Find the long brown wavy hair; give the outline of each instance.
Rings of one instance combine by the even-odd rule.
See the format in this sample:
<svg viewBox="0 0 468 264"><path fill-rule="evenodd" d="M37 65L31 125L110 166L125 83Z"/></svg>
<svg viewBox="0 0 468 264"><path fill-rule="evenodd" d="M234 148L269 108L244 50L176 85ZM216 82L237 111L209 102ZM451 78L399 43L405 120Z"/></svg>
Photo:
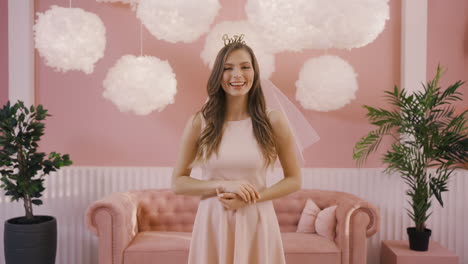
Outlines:
<svg viewBox="0 0 468 264"><path fill-rule="evenodd" d="M217 56L207 84L208 100L196 114L202 114L206 124L197 141L197 153L193 164L206 162L214 152L218 156L219 147L223 136L226 111L226 95L221 85L225 63L228 56L233 51L241 49L245 50L250 54L254 72L254 80L251 89L249 90L247 102L247 111L251 118L254 135L263 155L265 168L275 164L277 153L272 126L267 116L265 98L261 87L258 62L251 48L243 43L235 42L222 47Z"/></svg>

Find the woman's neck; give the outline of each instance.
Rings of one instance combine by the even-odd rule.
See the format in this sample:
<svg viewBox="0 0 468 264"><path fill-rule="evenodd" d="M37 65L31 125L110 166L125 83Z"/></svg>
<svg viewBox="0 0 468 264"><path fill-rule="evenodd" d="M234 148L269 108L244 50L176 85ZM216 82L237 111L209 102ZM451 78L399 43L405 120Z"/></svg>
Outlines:
<svg viewBox="0 0 468 264"><path fill-rule="evenodd" d="M226 103L226 115L225 120L229 121L242 120L248 118L249 116L247 109L247 96L231 96L227 98Z"/></svg>

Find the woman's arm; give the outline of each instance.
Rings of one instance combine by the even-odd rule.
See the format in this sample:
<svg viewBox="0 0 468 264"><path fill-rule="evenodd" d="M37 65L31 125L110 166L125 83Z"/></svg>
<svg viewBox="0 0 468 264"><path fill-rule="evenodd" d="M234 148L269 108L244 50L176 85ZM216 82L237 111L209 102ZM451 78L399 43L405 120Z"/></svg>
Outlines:
<svg viewBox="0 0 468 264"><path fill-rule="evenodd" d="M193 114L189 119L186 124L181 141L177 159L172 176L172 190L177 194L200 196L207 196L216 195L216 188L221 188L221 181L200 180L190 177L191 171L192 170L189 166L195 158L197 150L197 140L201 132L201 119L200 115Z"/></svg>
<svg viewBox="0 0 468 264"><path fill-rule="evenodd" d="M289 126L286 118L283 113L275 110L272 110L269 115L270 122L273 128L273 131L277 148L278 156L284 172L284 178L272 186L261 191L260 192L260 199L256 200L259 202L275 199L280 197L285 196L298 190L301 188L302 180L302 176L298 158L296 154L296 148L293 135Z"/></svg>

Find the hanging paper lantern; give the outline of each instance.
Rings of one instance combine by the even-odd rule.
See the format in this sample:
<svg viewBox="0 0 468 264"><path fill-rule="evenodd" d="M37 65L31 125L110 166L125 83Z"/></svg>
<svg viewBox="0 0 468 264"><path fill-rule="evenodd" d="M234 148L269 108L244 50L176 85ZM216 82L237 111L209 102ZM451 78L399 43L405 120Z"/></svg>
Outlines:
<svg viewBox="0 0 468 264"><path fill-rule="evenodd" d="M357 75L351 65L344 60L336 56L320 56L322 57L310 59L306 61L299 74L299 78L296 82L296 98L301 104L303 108L318 111L329 111L336 110L343 107L355 98L355 94L358 88L357 79Z"/></svg>
<svg viewBox="0 0 468 264"><path fill-rule="evenodd" d="M98 2L106 2L115 3L119 2L125 4L129 4L134 5L132 4L137 4L139 0L95 0Z"/></svg>
<svg viewBox="0 0 468 264"><path fill-rule="evenodd" d="M157 38L163 40L173 43L180 42L190 43L196 40L203 34L207 32L217 14L220 7L218 0L205 0L201 2L198 0L139 0L137 11L137 16L149 31L153 35Z"/></svg>
<svg viewBox="0 0 468 264"><path fill-rule="evenodd" d="M95 0L98 2L102 2L117 3L130 4L132 8L132 10L136 10L136 7L139 1L140 0Z"/></svg>
<svg viewBox="0 0 468 264"><path fill-rule="evenodd" d="M214 62L219 51L224 46L224 42L222 38L224 34L228 34L229 37L236 35L244 34L244 41L254 52L259 64L260 71L262 78L269 79L275 70L275 59L273 53L269 52L264 40L260 37L258 33L252 30L252 26L246 21L226 21L219 24L215 25L209 33L206 38L204 47L200 55L204 63L208 65L212 69Z"/></svg>
<svg viewBox="0 0 468 264"><path fill-rule="evenodd" d="M388 0L329 0L325 1L311 0L248 0L245 8L249 21L254 25L256 30L263 36L276 52L287 51L300 51L304 49L355 48L366 45L374 40L383 30L386 22L389 18L389 11Z"/></svg>
<svg viewBox="0 0 468 264"><path fill-rule="evenodd" d="M245 8L248 18L248 20L263 37L273 50L277 52L288 50L293 51L300 51L308 46L321 44L325 49L331 45L327 41L322 41L319 43L309 43L314 40L319 40L320 32L316 24L312 23L314 9L316 8L314 1L306 0L299 1L281 0L248 0Z"/></svg>
<svg viewBox="0 0 468 264"><path fill-rule="evenodd" d="M384 30L386 22L389 18L389 9L388 0L355 0L351 1L341 0L335 0L335 4L329 29L329 38L332 45L335 48L349 49L362 47L374 41L383 30Z"/></svg>
<svg viewBox="0 0 468 264"><path fill-rule="evenodd" d="M94 65L99 59L103 57L106 43L106 39L105 35L106 31L103 23L100 18L96 15L79 8L66 8L55 6L51 6L51 8L44 13L37 13L38 18L33 28L35 40L35 46L38 51L40 56L45 60L46 65L52 67L58 71L80 70L88 74L92 73L94 69Z"/></svg>
<svg viewBox="0 0 468 264"><path fill-rule="evenodd" d="M152 56L142 56L138 57L131 55L123 55L112 68L110 68L103 83L105 89L103 96L114 103L122 112L133 112L138 115L146 115L155 110L161 111L168 105L174 103L174 98L177 91L176 87L177 83L175 75L169 63Z"/></svg>

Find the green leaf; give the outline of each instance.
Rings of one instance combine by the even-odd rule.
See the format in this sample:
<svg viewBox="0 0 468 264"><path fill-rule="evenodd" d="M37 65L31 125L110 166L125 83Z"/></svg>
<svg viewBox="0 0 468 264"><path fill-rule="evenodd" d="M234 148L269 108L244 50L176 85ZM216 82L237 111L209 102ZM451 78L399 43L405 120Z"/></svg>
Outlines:
<svg viewBox="0 0 468 264"><path fill-rule="evenodd" d="M42 200L38 199L32 199L31 202L36 205L42 205L43 204Z"/></svg>

